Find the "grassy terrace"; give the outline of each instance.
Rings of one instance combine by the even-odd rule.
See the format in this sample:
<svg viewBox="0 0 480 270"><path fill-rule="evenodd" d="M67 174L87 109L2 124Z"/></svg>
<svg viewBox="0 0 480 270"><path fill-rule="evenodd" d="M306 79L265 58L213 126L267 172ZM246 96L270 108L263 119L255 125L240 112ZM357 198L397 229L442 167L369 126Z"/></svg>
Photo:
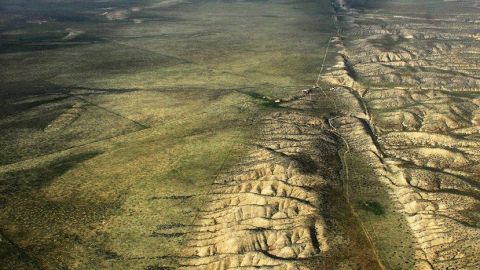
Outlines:
<svg viewBox="0 0 480 270"><path fill-rule="evenodd" d="M329 12L329 1L300 0L284 1L118 1L50 1L44 0L26 1L0 0L0 181L0 269L162 269L175 266L185 232L195 216L217 174L232 165L245 155L258 126L254 120L261 114L280 109L271 100L285 98L314 83L328 39L334 29Z"/></svg>

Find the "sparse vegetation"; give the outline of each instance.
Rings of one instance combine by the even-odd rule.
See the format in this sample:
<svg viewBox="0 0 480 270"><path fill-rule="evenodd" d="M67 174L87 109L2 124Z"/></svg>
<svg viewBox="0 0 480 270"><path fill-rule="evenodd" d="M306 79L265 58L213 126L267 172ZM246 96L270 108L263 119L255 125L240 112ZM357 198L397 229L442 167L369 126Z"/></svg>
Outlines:
<svg viewBox="0 0 480 270"><path fill-rule="evenodd" d="M378 216L383 215L384 213L383 207L378 202L374 201L363 201L359 203L360 207L361 208L374 214Z"/></svg>

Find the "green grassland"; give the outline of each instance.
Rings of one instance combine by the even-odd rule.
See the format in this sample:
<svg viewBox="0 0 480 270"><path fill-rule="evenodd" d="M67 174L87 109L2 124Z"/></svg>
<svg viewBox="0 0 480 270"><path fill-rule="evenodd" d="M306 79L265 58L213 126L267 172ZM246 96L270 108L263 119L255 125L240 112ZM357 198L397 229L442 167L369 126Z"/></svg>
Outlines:
<svg viewBox="0 0 480 270"><path fill-rule="evenodd" d="M163 269L175 266L185 235L216 176L233 165L247 153L256 130L261 128L255 121L262 114L281 109L270 101L280 98L286 98L313 84L333 28L328 1L91 1L0 1L0 88L0 269Z"/></svg>

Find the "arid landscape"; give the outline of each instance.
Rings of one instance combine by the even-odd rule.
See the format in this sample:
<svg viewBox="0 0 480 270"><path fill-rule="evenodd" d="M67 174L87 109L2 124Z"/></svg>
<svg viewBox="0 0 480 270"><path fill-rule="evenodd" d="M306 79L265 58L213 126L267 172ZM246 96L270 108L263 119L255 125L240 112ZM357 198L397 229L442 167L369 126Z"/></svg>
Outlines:
<svg viewBox="0 0 480 270"><path fill-rule="evenodd" d="M0 269L128 269L151 270L183 269L374 270L480 270L480 2L476 0L199 0L0 0Z"/></svg>

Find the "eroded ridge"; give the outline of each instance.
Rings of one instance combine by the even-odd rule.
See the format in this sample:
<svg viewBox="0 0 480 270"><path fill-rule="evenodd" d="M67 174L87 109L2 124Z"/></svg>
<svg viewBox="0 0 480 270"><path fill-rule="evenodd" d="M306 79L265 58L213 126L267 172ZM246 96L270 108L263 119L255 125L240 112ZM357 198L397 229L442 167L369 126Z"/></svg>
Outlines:
<svg viewBox="0 0 480 270"><path fill-rule="evenodd" d="M194 224L194 228L188 246L189 255L194 257L183 262L186 268L197 269L309 269L302 265L302 259L310 258L330 248L327 239L327 230L321 209L326 204L319 193L337 172L324 160L330 155L335 156L335 140L332 134L327 131L327 125L323 119L292 110L283 111L267 116L262 121L263 128L261 138L249 157L233 169L217 179L215 186L210 195L211 201L201 212ZM305 108L309 106L308 101L300 99L287 105L292 109Z"/></svg>
<svg viewBox="0 0 480 270"><path fill-rule="evenodd" d="M345 46L336 41L341 48L337 66L330 69L323 79L356 92L355 96L364 107L366 114L365 120L349 118L337 119L336 129L349 145L350 151L373 153L366 155L369 165L376 168L379 181L389 187L391 197L400 207L396 210L404 214L417 241L417 269L478 269L480 265L480 181L479 92L478 64L480 49L478 45L478 20L473 19L478 8L474 1L463 1L461 7L453 2L436 2L437 14L426 17L422 14L429 6L392 2L372 11L351 9L340 11L343 15L342 28L348 40Z"/></svg>

